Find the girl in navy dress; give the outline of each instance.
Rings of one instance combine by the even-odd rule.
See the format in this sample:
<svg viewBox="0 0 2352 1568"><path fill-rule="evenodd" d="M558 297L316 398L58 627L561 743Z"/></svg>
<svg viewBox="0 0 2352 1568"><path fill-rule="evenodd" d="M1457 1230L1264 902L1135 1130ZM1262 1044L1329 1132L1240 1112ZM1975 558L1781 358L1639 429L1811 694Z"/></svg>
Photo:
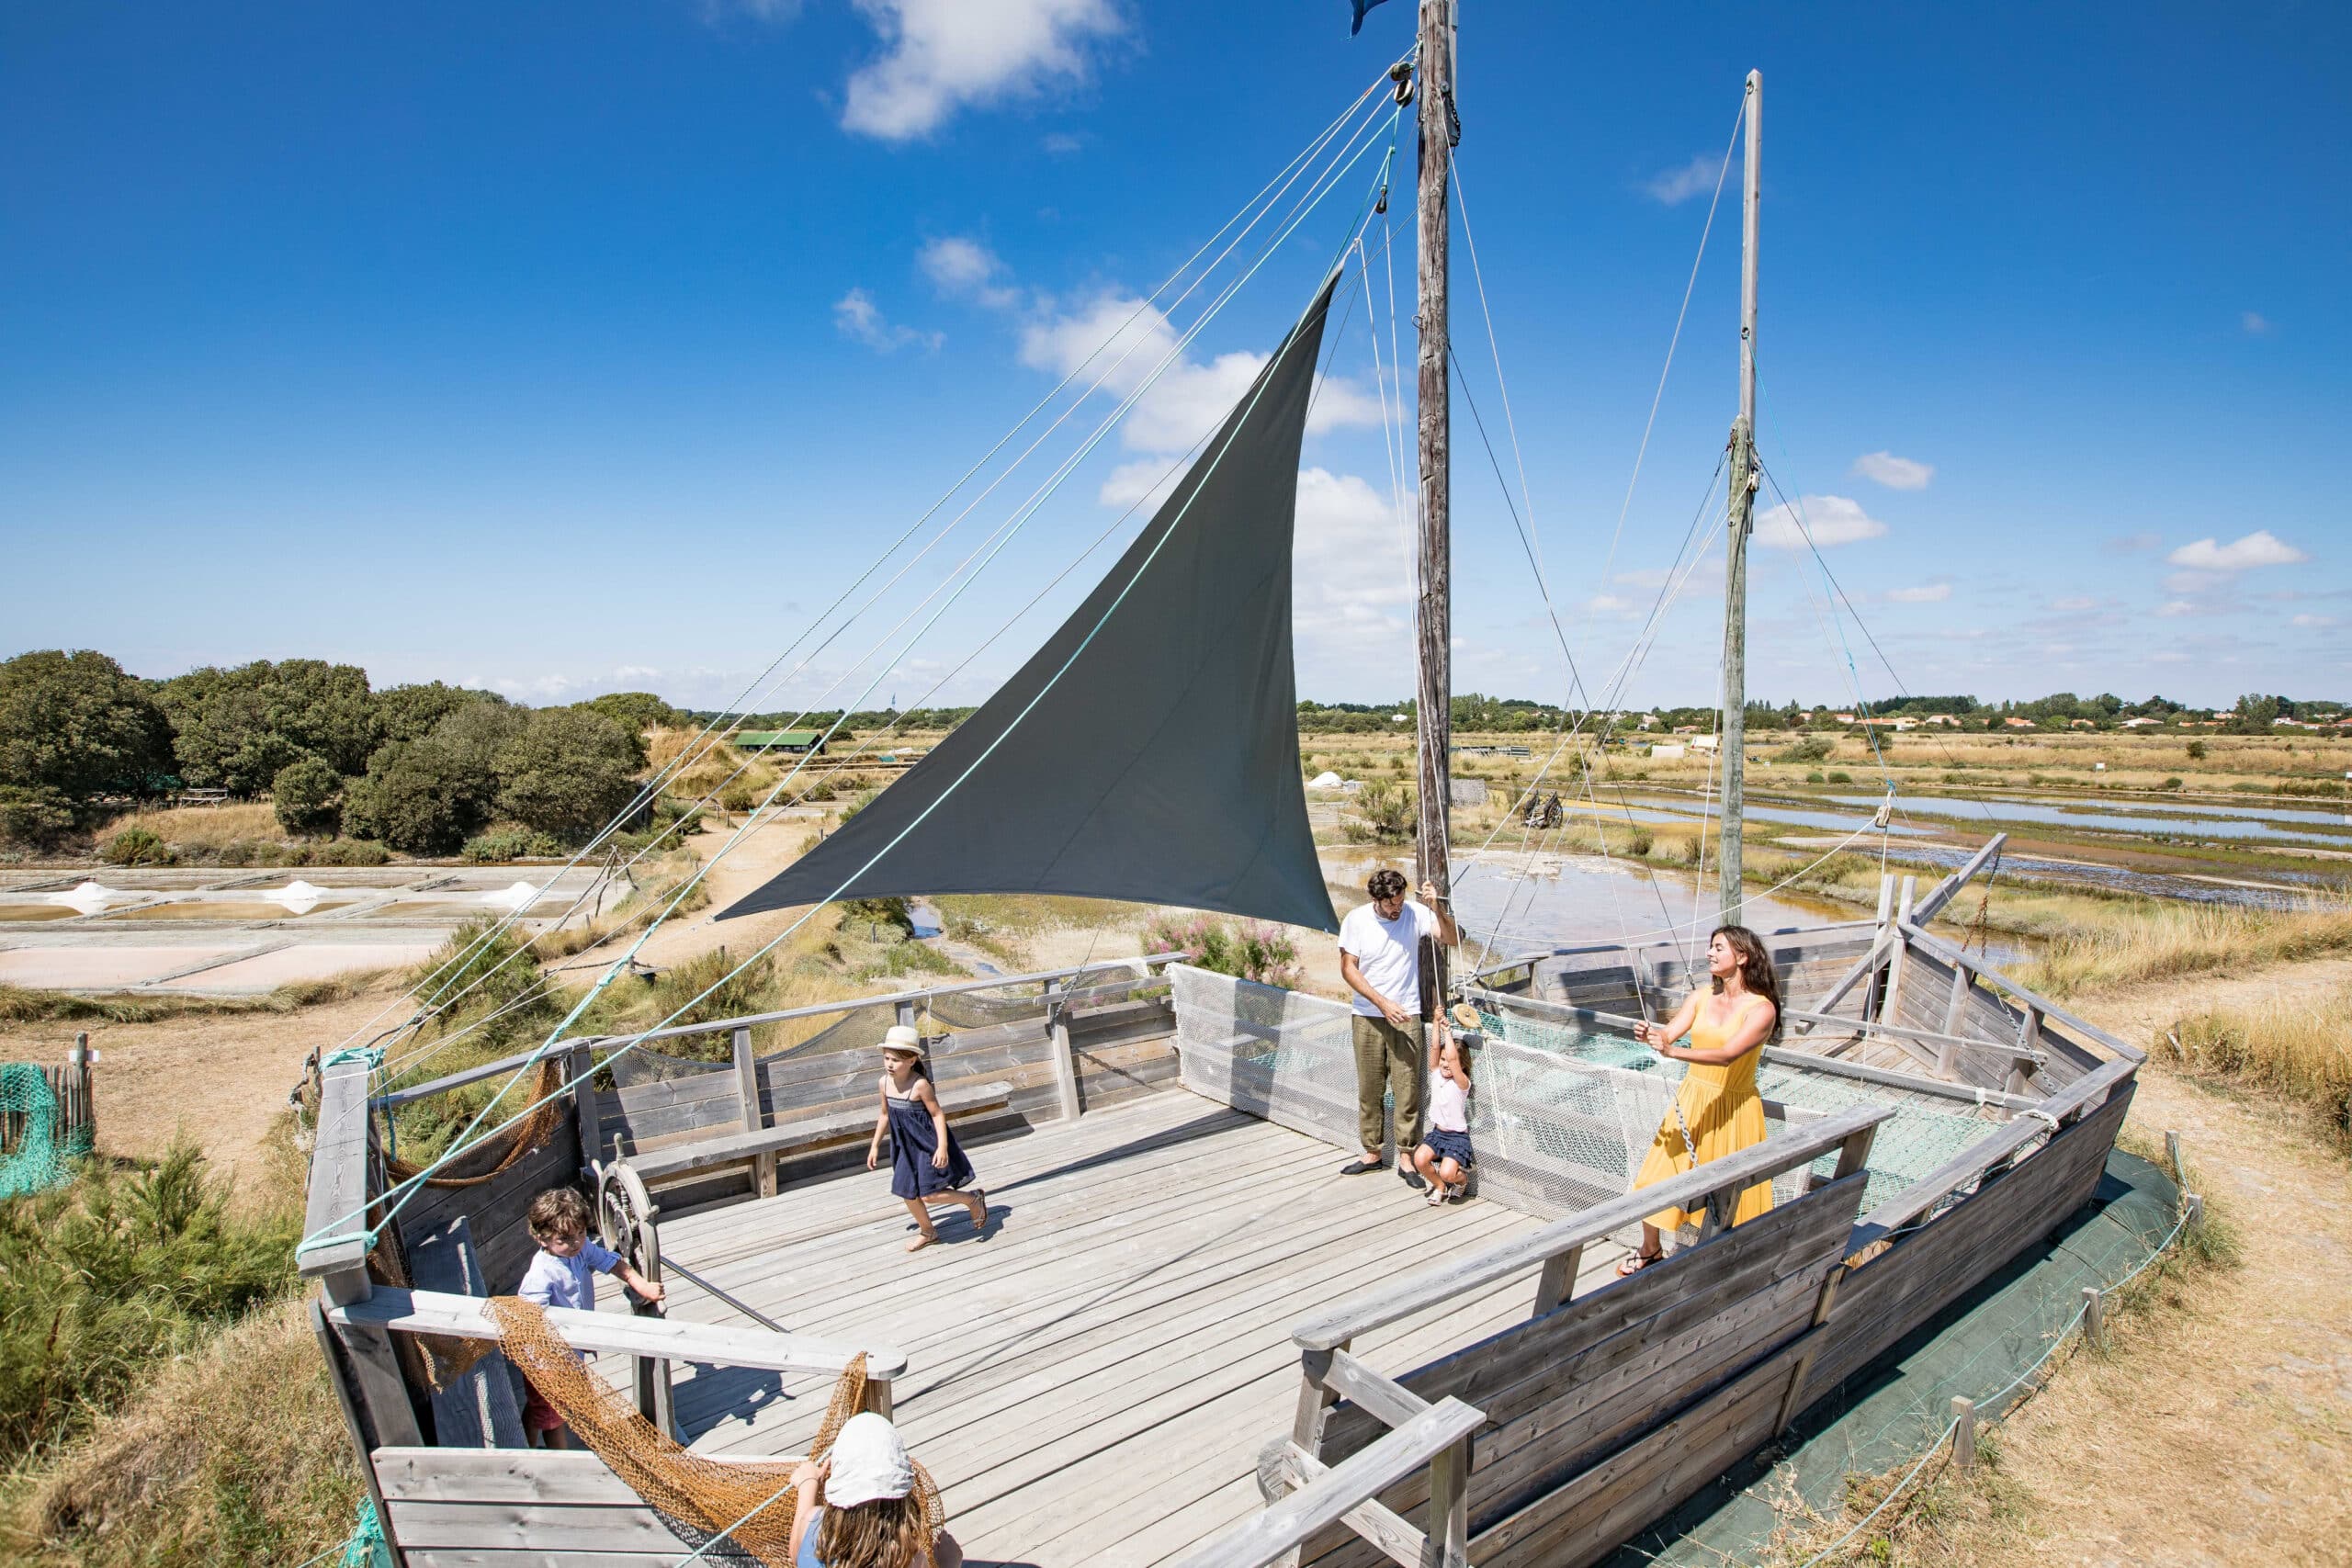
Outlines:
<svg viewBox="0 0 2352 1568"><path fill-rule="evenodd" d="M878 1084L882 1102L868 1153L867 1168L877 1168L882 1138L887 1132L894 1144L892 1192L903 1201L916 1221L919 1234L907 1243L907 1251L917 1250L939 1239L929 1213L932 1203L956 1203L965 1207L977 1232L983 1229L986 1217L985 1190L975 1187L969 1193L960 1190L974 1180L975 1170L951 1132L921 1054L919 1036L912 1028L901 1024L889 1029L883 1046L886 1069Z"/></svg>

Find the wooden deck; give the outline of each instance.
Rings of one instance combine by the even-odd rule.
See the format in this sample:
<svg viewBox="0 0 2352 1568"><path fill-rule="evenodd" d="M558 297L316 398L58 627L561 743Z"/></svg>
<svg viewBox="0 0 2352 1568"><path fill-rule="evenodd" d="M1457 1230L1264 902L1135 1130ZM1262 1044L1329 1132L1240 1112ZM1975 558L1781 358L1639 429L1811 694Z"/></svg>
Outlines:
<svg viewBox="0 0 2352 1568"><path fill-rule="evenodd" d="M911 1228L880 1173L858 1172L662 1224L663 1251L797 1334L896 1346L910 1361L894 1393L900 1429L944 1489L952 1529L977 1562L1141 1564L1160 1562L1260 1506L1253 1468L1258 1451L1288 1430L1299 1380L1290 1325L1359 1289L1536 1226L1536 1220L1487 1201L1434 1211L1392 1175L1340 1177L1344 1152L1173 1088L1134 1103L973 1151L989 1194L992 1235L981 1240L954 1210L941 1214L941 1245L910 1256L900 1249ZM828 1384L764 1373L676 1369L678 1420L698 1450L750 1455L798 1452L822 1416ZM1435 1348L1527 1316L1531 1280L1471 1293L1455 1314L1358 1345L1358 1354L1386 1371L1414 1366ZM741 1324L733 1308L672 1275L670 1314L700 1322ZM1611 1269L1621 1251L1601 1247L1586 1257L1587 1275Z"/></svg>

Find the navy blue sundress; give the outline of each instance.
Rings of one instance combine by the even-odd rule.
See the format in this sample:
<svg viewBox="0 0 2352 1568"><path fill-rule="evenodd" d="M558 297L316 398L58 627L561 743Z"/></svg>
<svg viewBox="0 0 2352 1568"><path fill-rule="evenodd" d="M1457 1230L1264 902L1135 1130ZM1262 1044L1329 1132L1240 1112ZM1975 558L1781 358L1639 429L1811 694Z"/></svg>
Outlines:
<svg viewBox="0 0 2352 1568"><path fill-rule="evenodd" d="M892 1097L885 1090L893 1149L892 1193L902 1199L915 1199L965 1187L974 1179L975 1171L950 1128L948 1134L948 1166L943 1171L931 1163L938 1146L931 1113L916 1099Z"/></svg>

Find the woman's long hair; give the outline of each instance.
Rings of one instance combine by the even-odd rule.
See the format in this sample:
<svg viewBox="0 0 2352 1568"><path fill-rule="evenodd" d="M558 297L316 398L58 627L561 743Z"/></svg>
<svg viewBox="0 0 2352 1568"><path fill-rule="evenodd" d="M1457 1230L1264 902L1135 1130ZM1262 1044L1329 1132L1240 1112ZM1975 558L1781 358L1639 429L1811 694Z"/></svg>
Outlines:
<svg viewBox="0 0 2352 1568"><path fill-rule="evenodd" d="M1710 937L1723 936L1739 957L1739 970L1746 990L1767 999L1774 1010L1774 1022L1768 1040L1780 1037L1781 999L1776 974L1767 948L1756 932L1743 925L1730 924L1716 927ZM1711 976L1711 989L1716 994L1723 992L1723 980Z"/></svg>
<svg viewBox="0 0 2352 1568"><path fill-rule="evenodd" d="M829 1568L914 1568L930 1562L931 1540L924 1503L917 1491L904 1497L877 1499L848 1508L825 1507L817 1530L817 1557Z"/></svg>

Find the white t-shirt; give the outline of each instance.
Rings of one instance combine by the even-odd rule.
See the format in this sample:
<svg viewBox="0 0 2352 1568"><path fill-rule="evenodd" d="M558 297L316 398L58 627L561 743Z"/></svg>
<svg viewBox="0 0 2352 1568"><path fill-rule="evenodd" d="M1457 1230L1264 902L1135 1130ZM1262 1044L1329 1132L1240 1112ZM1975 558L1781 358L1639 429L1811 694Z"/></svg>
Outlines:
<svg viewBox="0 0 2352 1568"><path fill-rule="evenodd" d="M1408 897L1395 922L1381 920L1375 904L1368 903L1351 911L1342 920L1339 943L1340 950L1354 958L1363 978L1372 988L1417 1018L1420 1013L1419 940L1437 935L1438 924L1430 908ZM1380 1010L1359 993L1352 998L1355 1012L1362 1016L1379 1017Z"/></svg>

